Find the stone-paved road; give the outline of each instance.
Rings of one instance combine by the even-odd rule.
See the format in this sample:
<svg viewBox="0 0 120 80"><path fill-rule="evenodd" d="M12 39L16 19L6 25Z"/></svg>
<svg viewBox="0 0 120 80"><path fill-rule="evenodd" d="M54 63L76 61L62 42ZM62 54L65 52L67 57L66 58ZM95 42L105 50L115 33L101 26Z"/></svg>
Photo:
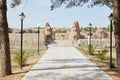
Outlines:
<svg viewBox="0 0 120 80"><path fill-rule="evenodd" d="M90 61L82 54L76 49L73 47L50 47L47 51L45 55L41 58L35 66L34 64L34 67L26 74L22 80L112 80L112 78L104 72L94 64Z"/></svg>

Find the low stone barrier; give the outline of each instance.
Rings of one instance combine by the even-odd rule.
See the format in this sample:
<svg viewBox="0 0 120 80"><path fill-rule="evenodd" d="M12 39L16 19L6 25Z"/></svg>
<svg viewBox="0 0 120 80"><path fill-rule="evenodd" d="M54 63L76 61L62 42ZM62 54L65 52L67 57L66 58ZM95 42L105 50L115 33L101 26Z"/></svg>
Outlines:
<svg viewBox="0 0 120 80"><path fill-rule="evenodd" d="M104 47L102 48L106 47L109 47L110 45L110 39L106 38L108 39L91 39L91 44L95 47L100 48ZM82 47L83 46L87 46L88 44L88 39L78 39L81 41L79 41ZM112 42L112 46L115 47L115 39L113 39Z"/></svg>
<svg viewBox="0 0 120 80"><path fill-rule="evenodd" d="M37 48L38 46L38 34L36 33L24 33L23 36L23 48ZM20 48L21 46L21 34L11 33L9 34L10 44L10 48L14 48L12 49L16 48ZM107 39L91 39L91 44L95 47L101 48L108 47L109 47L110 43L110 42L109 38L105 38ZM77 42L77 41L74 42L77 46L78 42L80 42L80 45L83 46L87 46L88 45L88 41L87 43L88 39L78 39L81 40ZM40 46L44 46L44 33L41 33L40 35L40 39L39 44ZM114 48L115 45L115 41L113 37L112 44ZM56 37L58 37L57 35Z"/></svg>
<svg viewBox="0 0 120 80"><path fill-rule="evenodd" d="M23 34L23 48L37 48L38 46L38 34L34 33L30 34L31 33L25 33L27 34ZM11 33L9 34L10 44L10 48L20 48L21 46L21 34L15 34ZM44 46L43 40L44 42L44 38L43 34L40 35L39 44L40 46Z"/></svg>

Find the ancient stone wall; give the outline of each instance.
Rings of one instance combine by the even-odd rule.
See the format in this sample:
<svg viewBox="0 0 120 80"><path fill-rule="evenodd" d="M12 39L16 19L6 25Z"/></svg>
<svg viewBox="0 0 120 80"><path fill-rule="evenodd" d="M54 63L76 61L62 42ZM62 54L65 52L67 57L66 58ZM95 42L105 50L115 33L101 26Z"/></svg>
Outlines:
<svg viewBox="0 0 120 80"><path fill-rule="evenodd" d="M38 34L36 33L29 34L31 33L29 33L25 34L24 32L23 37L23 48L27 49L28 48L37 48L38 46ZM21 45L21 34L19 34L9 33L10 44L10 48L13 49L20 49ZM39 41L40 45L39 43L40 46L44 46L44 42L43 44L44 38L44 33L43 35L41 32Z"/></svg>
<svg viewBox="0 0 120 80"><path fill-rule="evenodd" d="M109 36L109 34L105 31L102 29L97 29L95 33L96 34L93 34L94 37L103 38L108 38Z"/></svg>
<svg viewBox="0 0 120 80"><path fill-rule="evenodd" d="M55 33L55 39L58 40L63 40L68 39L69 34L67 33Z"/></svg>
<svg viewBox="0 0 120 80"><path fill-rule="evenodd" d="M110 46L110 42L109 38L105 39L91 39L91 44L95 47L100 48L109 47ZM87 46L88 44L88 39L79 39L80 41L81 46ZM113 39L112 42L112 46L115 47L115 39Z"/></svg>
<svg viewBox="0 0 120 80"><path fill-rule="evenodd" d="M23 37L23 47L24 49L37 48L38 46L38 34L36 33L29 33L25 34L24 32ZM19 34L9 33L10 43L10 48L13 49L20 49L20 48L21 44L20 46L21 42L21 35ZM109 38L105 38L107 39L92 39L92 40L91 44L95 47L101 48L108 47L109 47L110 42L108 41L110 41ZM82 47L83 46L87 46L88 44L87 45L88 41L87 43L88 39L78 39L81 41L79 41ZM42 42L46 41L44 39L44 34L41 33L40 36L40 46L44 46L44 43ZM114 37L112 41L113 47L115 46L115 42ZM76 44L78 44L77 41ZM62 33L61 35L63 35ZM60 39L62 39L61 37Z"/></svg>

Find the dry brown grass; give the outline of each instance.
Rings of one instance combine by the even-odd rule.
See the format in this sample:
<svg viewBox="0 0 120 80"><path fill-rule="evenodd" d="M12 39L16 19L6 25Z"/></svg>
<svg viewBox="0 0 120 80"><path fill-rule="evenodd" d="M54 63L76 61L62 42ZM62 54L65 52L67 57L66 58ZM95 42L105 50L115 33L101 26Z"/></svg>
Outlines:
<svg viewBox="0 0 120 80"><path fill-rule="evenodd" d="M21 80L23 76L33 67L34 64L43 56L46 50L46 49L40 51L40 54L39 55L37 54L37 50L36 51L33 50L31 52L34 52L34 53L32 53L32 55L28 58L28 60L27 60L27 65L25 67L22 68L22 70L20 69L20 67L15 63L12 61L12 75L6 77L2 77L0 76L0 80ZM1 72L1 66L0 66L0 72ZM12 53L13 53L14 51ZM1 75L1 74L0 74Z"/></svg>

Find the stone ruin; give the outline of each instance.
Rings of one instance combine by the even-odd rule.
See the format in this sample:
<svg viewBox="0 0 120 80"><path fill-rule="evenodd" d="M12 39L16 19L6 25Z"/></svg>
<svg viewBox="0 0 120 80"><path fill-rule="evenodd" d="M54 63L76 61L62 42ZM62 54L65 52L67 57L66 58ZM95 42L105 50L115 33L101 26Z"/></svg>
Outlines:
<svg viewBox="0 0 120 80"><path fill-rule="evenodd" d="M48 21L45 25L45 34L44 32L45 36L45 41L48 42L52 41L53 40L52 37L53 39L52 34L52 29L49 24Z"/></svg>
<svg viewBox="0 0 120 80"><path fill-rule="evenodd" d="M80 38L80 32L79 25L78 21L75 21L71 29L70 34L70 39L75 40L81 39Z"/></svg>
<svg viewBox="0 0 120 80"><path fill-rule="evenodd" d="M8 28L8 32L11 33L20 33L20 30L18 29L12 28Z"/></svg>
<svg viewBox="0 0 120 80"><path fill-rule="evenodd" d="M94 37L101 38L108 38L108 36L109 36L107 32L102 29L97 29L94 35Z"/></svg>

